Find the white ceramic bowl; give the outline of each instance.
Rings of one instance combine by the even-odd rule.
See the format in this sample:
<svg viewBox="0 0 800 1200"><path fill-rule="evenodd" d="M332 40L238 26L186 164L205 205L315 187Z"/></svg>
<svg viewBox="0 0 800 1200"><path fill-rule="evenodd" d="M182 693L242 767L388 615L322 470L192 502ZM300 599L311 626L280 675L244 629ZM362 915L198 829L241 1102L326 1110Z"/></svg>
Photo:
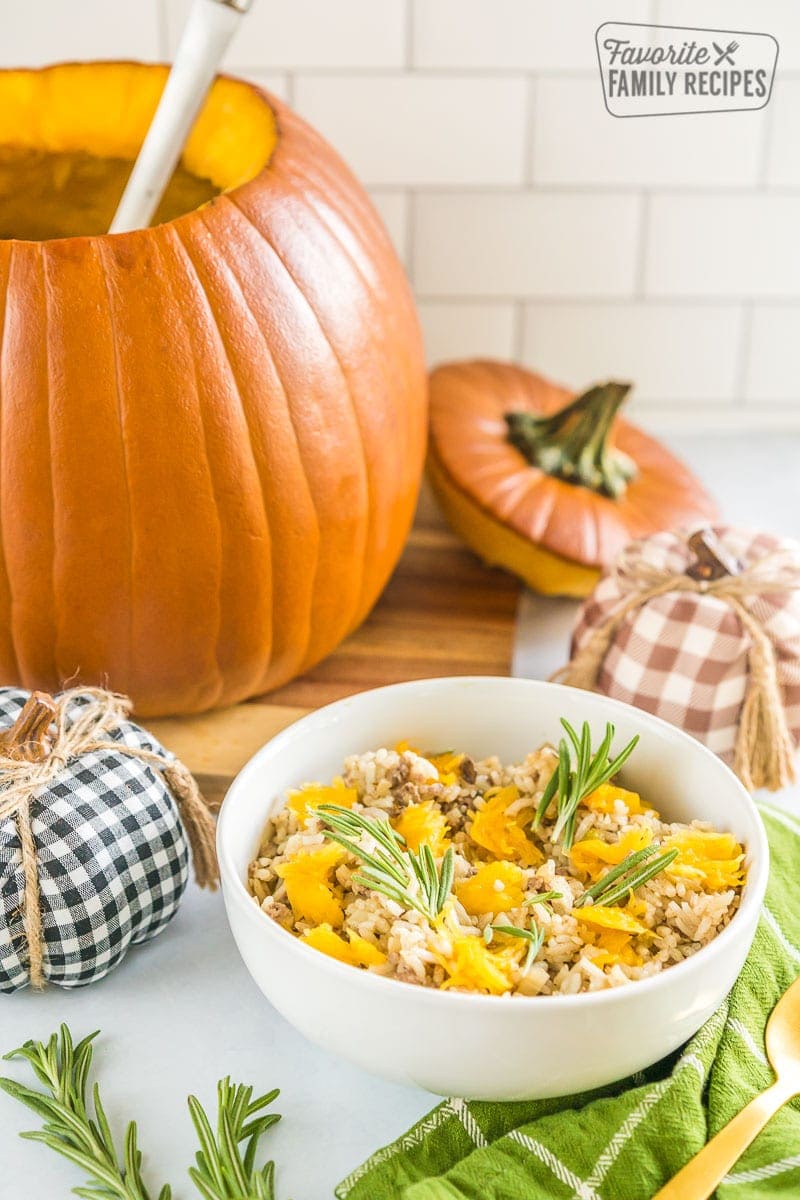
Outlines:
<svg viewBox="0 0 800 1200"><path fill-rule="evenodd" d="M650 1065L686 1041L719 1005L739 973L754 935L768 875L768 850L763 827L751 799L733 773L697 741L663 721L608 698L552 684L511 678L455 677L405 683L362 693L321 709L281 732L253 757L231 785L219 820L218 845L226 910L238 948L254 980L276 1009L310 1040L381 1076L446 1095L503 1100L557 1096L602 1085ZM638 732L641 741L624 772L625 784L639 790L673 820L703 819L732 832L747 848L748 876L740 908L721 934L693 957L649 979L598 993L534 998L487 996L429 990L391 980L344 965L303 944L261 912L245 888L248 864L256 852L265 819L287 789L310 780L327 780L340 771L345 756L407 740L425 746L455 746L478 758L497 753L503 761L518 761L546 740L558 739L562 714L575 725L587 718L597 739L609 719L616 725L616 747Z"/></svg>

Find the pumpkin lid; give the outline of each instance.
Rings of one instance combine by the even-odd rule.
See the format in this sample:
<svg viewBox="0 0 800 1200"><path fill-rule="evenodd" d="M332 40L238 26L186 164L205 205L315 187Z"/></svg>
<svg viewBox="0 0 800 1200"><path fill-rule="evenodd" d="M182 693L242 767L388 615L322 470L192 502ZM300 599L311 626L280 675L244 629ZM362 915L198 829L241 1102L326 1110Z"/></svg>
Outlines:
<svg viewBox="0 0 800 1200"><path fill-rule="evenodd" d="M595 568L608 562L632 539L657 530L714 518L716 506L689 469L657 441L615 414L629 388L624 385L604 385L579 395L517 365L489 360L448 363L434 370L430 379L431 456L435 465L463 495L517 534L563 558ZM564 420L537 421L561 413ZM533 442L544 449L540 455L532 447ZM532 448L525 454L520 445Z"/></svg>

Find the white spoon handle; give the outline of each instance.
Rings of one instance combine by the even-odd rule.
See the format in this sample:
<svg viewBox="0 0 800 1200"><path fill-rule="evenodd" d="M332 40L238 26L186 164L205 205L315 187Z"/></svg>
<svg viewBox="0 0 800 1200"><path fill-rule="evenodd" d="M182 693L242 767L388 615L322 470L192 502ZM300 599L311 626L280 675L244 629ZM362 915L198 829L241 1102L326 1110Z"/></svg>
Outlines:
<svg viewBox="0 0 800 1200"><path fill-rule="evenodd" d="M117 233L144 227L149 224L176 166L187 137L215 76L223 55L243 13L249 6L250 0L195 0L192 8L164 91L110 228L110 232Z"/></svg>

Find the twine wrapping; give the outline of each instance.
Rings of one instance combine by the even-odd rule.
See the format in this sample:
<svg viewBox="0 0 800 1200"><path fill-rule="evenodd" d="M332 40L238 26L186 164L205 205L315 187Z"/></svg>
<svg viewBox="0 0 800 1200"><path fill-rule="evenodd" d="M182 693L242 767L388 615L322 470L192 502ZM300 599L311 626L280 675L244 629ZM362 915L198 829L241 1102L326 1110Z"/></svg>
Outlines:
<svg viewBox="0 0 800 1200"><path fill-rule="evenodd" d="M724 601L737 616L750 639L748 655L749 680L739 720L734 757L734 769L749 790L764 787L773 790L795 782L794 741L786 719L776 657L771 638L747 604L747 597L800 589L800 567L790 553L780 550L762 557L735 574L712 579L699 579L662 569L634 554L624 553L617 565L617 574L629 594L602 625L598 626L570 662L551 677L558 682L592 691L614 637L629 615L655 598L671 591L713 595Z"/></svg>
<svg viewBox="0 0 800 1200"><path fill-rule="evenodd" d="M0 821L14 818L20 840L22 869L24 878L23 929L29 952L30 982L35 989L44 988L44 940L36 847L31 826L30 806L66 766L80 756L95 752L107 752L136 758L157 770L175 800L190 844L196 879L200 886L215 889L219 881L214 820L193 776L181 762L145 748L130 746L107 736L131 716L132 704L129 698L100 689L77 687L52 698L34 693L28 703L42 707L44 720L37 742L15 739L16 725L0 734ZM68 725L68 709L79 696L89 702L73 708Z"/></svg>

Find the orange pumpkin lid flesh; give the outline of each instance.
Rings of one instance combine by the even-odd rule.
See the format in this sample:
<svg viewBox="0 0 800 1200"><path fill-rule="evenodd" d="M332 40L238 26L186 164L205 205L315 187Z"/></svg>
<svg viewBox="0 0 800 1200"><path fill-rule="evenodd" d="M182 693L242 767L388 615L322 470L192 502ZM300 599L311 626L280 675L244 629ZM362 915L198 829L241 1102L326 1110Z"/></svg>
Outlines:
<svg viewBox="0 0 800 1200"><path fill-rule="evenodd" d="M534 589L549 594L585 595L593 588L601 570L630 540L658 530L714 519L717 507L687 467L654 439L615 415L630 389L629 385L610 383L592 388L578 396L534 373L510 364L481 360L443 365L432 373L430 392L431 428L428 470L432 485L452 526L483 559L517 574Z"/></svg>

